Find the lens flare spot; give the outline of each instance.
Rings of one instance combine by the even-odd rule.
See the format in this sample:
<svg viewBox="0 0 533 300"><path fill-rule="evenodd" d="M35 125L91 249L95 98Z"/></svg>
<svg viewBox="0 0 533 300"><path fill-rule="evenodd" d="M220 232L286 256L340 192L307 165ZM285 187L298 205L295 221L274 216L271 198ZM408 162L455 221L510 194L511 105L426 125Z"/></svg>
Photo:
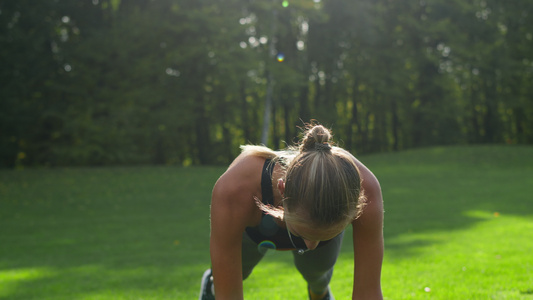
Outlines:
<svg viewBox="0 0 533 300"><path fill-rule="evenodd" d="M285 0L282 2L282 6L284 7L288 7L289 5L289 1Z"/></svg>
<svg viewBox="0 0 533 300"><path fill-rule="evenodd" d="M276 57L277 61L279 62L283 62L285 59L285 55L282 53L278 53Z"/></svg>
<svg viewBox="0 0 533 300"><path fill-rule="evenodd" d="M264 240L258 244L258 251L263 254L265 254L269 249L274 250L276 250L277 247L276 246L272 241L268 240Z"/></svg>

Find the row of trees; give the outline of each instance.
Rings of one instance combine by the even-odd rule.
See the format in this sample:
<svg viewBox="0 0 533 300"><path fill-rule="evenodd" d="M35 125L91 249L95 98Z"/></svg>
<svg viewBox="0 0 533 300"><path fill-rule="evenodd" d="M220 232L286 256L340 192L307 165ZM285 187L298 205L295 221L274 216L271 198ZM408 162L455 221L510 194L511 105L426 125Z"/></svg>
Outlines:
<svg viewBox="0 0 533 300"><path fill-rule="evenodd" d="M0 2L0 166L34 165L155 164L203 164L226 163L238 153L240 143L260 143L263 121L269 121L267 144L276 149L294 141L303 122L315 119L332 128L341 145L356 153L397 150L432 145L478 143L533 143L533 2L525 0L509 1L483 0L428 0L412 1L366 0L349 1L341 0L75 0L9 0Z"/></svg>

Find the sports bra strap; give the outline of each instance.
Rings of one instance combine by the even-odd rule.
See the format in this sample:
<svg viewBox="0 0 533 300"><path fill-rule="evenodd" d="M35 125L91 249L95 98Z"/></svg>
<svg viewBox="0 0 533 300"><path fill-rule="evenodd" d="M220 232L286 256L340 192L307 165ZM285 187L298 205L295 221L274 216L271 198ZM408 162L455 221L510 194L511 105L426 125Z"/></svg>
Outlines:
<svg viewBox="0 0 533 300"><path fill-rule="evenodd" d="M261 183L261 187L262 203L266 205L274 205L274 196L272 186L272 175L275 164L270 159L266 159L262 170Z"/></svg>

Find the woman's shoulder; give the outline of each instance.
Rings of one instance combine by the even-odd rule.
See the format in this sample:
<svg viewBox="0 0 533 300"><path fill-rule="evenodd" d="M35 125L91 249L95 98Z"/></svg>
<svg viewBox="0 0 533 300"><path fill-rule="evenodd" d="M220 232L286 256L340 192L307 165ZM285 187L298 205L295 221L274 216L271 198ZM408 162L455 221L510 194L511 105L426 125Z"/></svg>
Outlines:
<svg viewBox="0 0 533 300"><path fill-rule="evenodd" d="M254 222L254 212L259 210L255 204L254 197L260 197L261 189L261 173L265 159L257 156L240 154L228 168L224 174L218 179L213 189L212 198L212 208L225 214L231 215L237 218L251 218L246 223Z"/></svg>
<svg viewBox="0 0 533 300"><path fill-rule="evenodd" d="M249 150L245 150L238 156L237 156L229 166L227 170L228 171L232 170L235 166L240 171L253 171L250 169L256 168L256 165L262 165L265 161L266 157L263 156Z"/></svg>
<svg viewBox="0 0 533 300"><path fill-rule="evenodd" d="M260 181L254 179L260 179L261 171L265 161L265 158L253 155L242 153L232 162L226 171L222 175L217 182L217 184L223 183L225 185L229 185L230 187L246 185L252 185L255 183L259 184Z"/></svg>

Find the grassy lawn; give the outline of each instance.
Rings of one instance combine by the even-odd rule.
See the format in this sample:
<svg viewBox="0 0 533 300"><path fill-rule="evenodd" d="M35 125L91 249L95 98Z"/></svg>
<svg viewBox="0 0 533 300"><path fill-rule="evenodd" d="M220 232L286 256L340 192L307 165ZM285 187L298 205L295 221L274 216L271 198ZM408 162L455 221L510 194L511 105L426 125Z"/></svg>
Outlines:
<svg viewBox="0 0 533 300"><path fill-rule="evenodd" d="M132 167L128 168L83 168L46 170L0 171L0 299L197 299L200 277L209 264L209 203L212 186L225 167ZM481 146L469 147L434 148L360 157L380 179L385 201L385 228L386 250L382 280L384 294L387 299L533 299L533 147ZM266 256L245 284L245 299L306 299L305 284L292 264L292 256L287 253L272 252ZM352 267L351 240L348 233L331 284L337 300L349 299L352 286Z"/></svg>

